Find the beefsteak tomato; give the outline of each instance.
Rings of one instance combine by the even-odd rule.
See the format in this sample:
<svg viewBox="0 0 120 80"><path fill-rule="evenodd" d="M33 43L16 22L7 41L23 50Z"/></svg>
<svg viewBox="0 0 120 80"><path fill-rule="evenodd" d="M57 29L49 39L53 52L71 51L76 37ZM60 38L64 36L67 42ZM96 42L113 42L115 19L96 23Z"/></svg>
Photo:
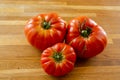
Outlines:
<svg viewBox="0 0 120 80"><path fill-rule="evenodd" d="M60 17L55 13L49 13L47 14L40 14L36 16L29 20L25 27L24 31L28 41L30 42L30 44L42 51L47 48L59 42L62 42L64 39L64 37L66 33L66 22Z"/></svg>
<svg viewBox="0 0 120 80"><path fill-rule="evenodd" d="M55 45L44 50L42 54L41 55L41 64L43 68L45 71L46 72L51 75L54 76L62 76L68 73L74 68L74 64L76 60L76 53L75 53L73 48L70 46L64 43L59 43L55 44Z"/></svg>
<svg viewBox="0 0 120 80"><path fill-rule="evenodd" d="M72 20L68 23L68 29L66 39L66 43L70 45L74 48L76 53L78 57L83 58L90 58L94 56L95 56L101 52L102 52L105 47L107 43L107 37L106 33L101 26L97 25L97 23L96 23L91 19L85 16L80 16L82 17L78 17Z"/></svg>

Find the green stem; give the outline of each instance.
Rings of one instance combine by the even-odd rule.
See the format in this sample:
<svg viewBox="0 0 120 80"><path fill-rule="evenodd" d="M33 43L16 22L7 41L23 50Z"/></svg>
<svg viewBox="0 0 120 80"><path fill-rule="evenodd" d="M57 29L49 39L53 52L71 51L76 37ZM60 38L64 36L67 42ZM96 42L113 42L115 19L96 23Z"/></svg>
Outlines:
<svg viewBox="0 0 120 80"><path fill-rule="evenodd" d="M45 21L43 21L42 26L44 29L49 29L50 27L50 23Z"/></svg>
<svg viewBox="0 0 120 80"><path fill-rule="evenodd" d="M86 29L81 31L81 35L84 37L88 37L91 33L92 30L90 29L92 28L86 27Z"/></svg>
<svg viewBox="0 0 120 80"><path fill-rule="evenodd" d="M86 26L86 19L83 19L85 20L81 23L80 27L80 31L81 33L80 34L84 37L86 38L87 37L91 34L92 30L89 26ZM86 29L85 30L85 28L86 28Z"/></svg>
<svg viewBox="0 0 120 80"><path fill-rule="evenodd" d="M57 62L58 62L62 61L63 57L61 53L57 52L56 51L53 55L54 60Z"/></svg>

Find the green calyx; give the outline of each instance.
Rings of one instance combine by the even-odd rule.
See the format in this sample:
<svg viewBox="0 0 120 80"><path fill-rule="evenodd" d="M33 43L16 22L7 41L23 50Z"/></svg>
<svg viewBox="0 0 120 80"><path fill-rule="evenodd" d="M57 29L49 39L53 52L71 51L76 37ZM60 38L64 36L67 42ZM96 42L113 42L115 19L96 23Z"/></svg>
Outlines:
<svg viewBox="0 0 120 80"><path fill-rule="evenodd" d="M57 62L61 62L63 58L62 53L58 52L55 52L53 55L54 60Z"/></svg>
<svg viewBox="0 0 120 80"><path fill-rule="evenodd" d="M42 26L44 29L49 29L50 27L50 23L45 21L43 21Z"/></svg>
<svg viewBox="0 0 120 80"><path fill-rule="evenodd" d="M92 29L88 26L86 24L86 18L80 25L80 35L86 38L89 37L90 33L91 35Z"/></svg>
<svg viewBox="0 0 120 80"><path fill-rule="evenodd" d="M86 29L81 31L81 35L84 37L88 37L90 34L92 30L90 29L92 28L87 27Z"/></svg>

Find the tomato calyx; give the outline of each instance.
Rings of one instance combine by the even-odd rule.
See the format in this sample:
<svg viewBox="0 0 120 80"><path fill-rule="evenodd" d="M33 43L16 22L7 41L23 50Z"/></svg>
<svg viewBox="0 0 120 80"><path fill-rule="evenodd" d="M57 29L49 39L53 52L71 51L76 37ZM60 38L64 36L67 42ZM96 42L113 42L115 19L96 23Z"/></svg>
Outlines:
<svg viewBox="0 0 120 80"><path fill-rule="evenodd" d="M50 27L50 23L45 21L42 22L42 27L45 29L49 29Z"/></svg>
<svg viewBox="0 0 120 80"><path fill-rule="evenodd" d="M80 35L86 38L89 37L90 33L91 35L92 29L88 26L86 26L86 19L85 19L80 26Z"/></svg>
<svg viewBox="0 0 120 80"><path fill-rule="evenodd" d="M61 62L63 58L62 53L58 52L55 52L53 55L54 60L57 62Z"/></svg>
<svg viewBox="0 0 120 80"><path fill-rule="evenodd" d="M91 32L91 28L87 27L86 29L81 31L81 35L84 37L88 37L89 36Z"/></svg>

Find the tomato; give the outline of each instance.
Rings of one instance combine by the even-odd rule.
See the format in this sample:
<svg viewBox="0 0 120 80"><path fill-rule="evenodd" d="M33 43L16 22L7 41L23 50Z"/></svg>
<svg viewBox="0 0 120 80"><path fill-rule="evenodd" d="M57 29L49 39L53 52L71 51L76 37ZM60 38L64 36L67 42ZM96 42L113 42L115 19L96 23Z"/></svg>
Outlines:
<svg viewBox="0 0 120 80"><path fill-rule="evenodd" d="M55 45L44 50L42 54L41 55L41 64L43 68L45 71L46 72L51 75L54 76L62 76L70 72L74 68L74 64L76 60L76 53L75 53L73 48L70 46L64 43L59 43L55 44Z"/></svg>
<svg viewBox="0 0 120 80"><path fill-rule="evenodd" d="M68 29L66 39L66 43L70 45L74 48L76 53L79 58L90 58L97 55L98 54L103 51L107 43L107 37L106 33L101 26L100 26L91 19L87 17L83 16L79 17L78 17L71 20L68 24Z"/></svg>
<svg viewBox="0 0 120 80"><path fill-rule="evenodd" d="M46 14L40 14L34 17L28 21L25 27L24 31L27 38L27 39L31 45L43 51L45 49L59 42L63 42L65 34L66 34L66 22L60 17L55 13L50 13Z"/></svg>

